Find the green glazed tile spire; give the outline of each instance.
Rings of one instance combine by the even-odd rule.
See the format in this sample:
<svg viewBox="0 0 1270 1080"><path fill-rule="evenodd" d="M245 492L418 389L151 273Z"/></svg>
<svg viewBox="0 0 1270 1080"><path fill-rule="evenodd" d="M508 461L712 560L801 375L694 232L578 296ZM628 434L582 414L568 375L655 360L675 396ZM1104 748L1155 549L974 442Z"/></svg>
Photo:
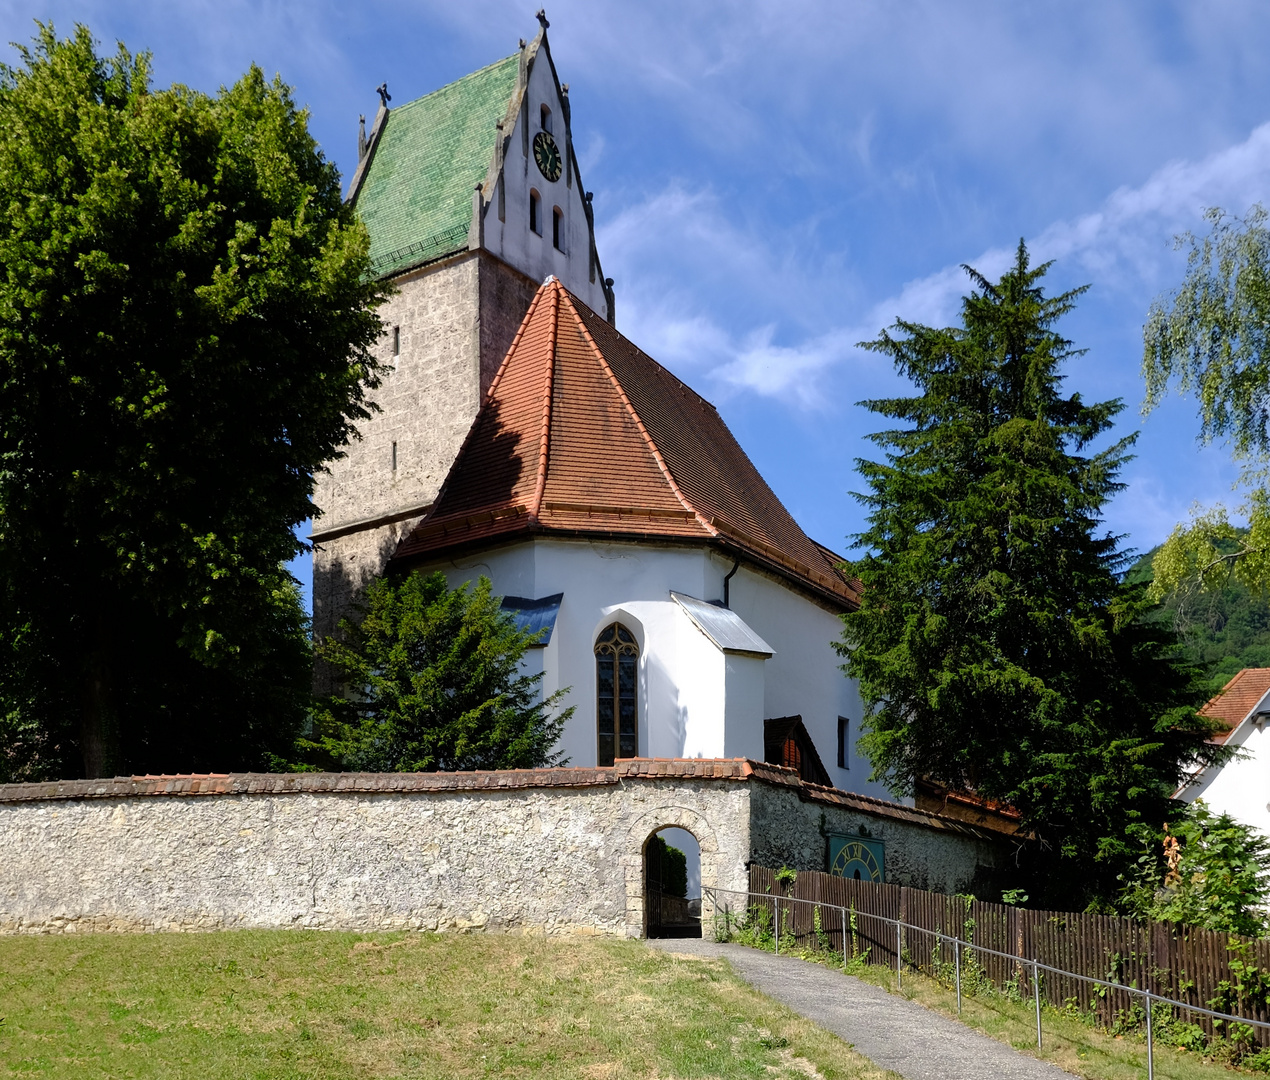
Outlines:
<svg viewBox="0 0 1270 1080"><path fill-rule="evenodd" d="M466 247L472 212L473 190L486 176L496 147L496 123L505 117L517 82L520 54L515 54L389 112L365 177L356 196L356 206L370 233L373 273L381 277Z"/></svg>

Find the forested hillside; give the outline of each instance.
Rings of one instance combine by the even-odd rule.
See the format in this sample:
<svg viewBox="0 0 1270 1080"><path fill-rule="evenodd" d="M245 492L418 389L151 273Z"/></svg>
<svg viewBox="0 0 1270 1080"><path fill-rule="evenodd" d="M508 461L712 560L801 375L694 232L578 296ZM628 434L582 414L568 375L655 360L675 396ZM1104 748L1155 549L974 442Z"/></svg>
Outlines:
<svg viewBox="0 0 1270 1080"><path fill-rule="evenodd" d="M1184 586L1167 597L1161 606L1161 616L1170 620L1182 638L1186 655L1204 671L1212 693L1217 693L1231 677L1244 667L1270 667L1270 595L1256 593L1233 579L1220 591L1206 592L1194 587ZM1146 582L1152 579L1152 560L1158 547L1143 555L1127 573L1130 582Z"/></svg>

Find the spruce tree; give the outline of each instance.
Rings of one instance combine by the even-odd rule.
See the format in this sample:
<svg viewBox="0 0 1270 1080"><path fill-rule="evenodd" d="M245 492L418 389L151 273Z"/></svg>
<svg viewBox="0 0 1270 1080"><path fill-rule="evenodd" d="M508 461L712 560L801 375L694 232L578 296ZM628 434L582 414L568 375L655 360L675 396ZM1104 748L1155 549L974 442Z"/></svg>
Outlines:
<svg viewBox="0 0 1270 1080"><path fill-rule="evenodd" d="M871 436L886 460L858 462L867 487L868 528L854 539L868 553L849 567L864 584L861 608L847 615L841 648L847 673L859 679L868 712L862 746L878 775L900 793L925 780L1009 803L1023 814L1035 896L1057 903L1082 903L1112 896L1136 853L1138 830L1161 827L1184 771L1218 753L1206 740L1193 671L1178 660L1168 628L1144 617L1150 606L1143 589L1120 580L1127 557L1100 521L1134 437L1091 452L1123 407L1119 400L1090 404L1063 392L1061 367L1078 352L1055 328L1084 289L1047 298L1040 283L1050 264L1032 268L1022 241L1012 268L995 284L967 266L975 289L963 301L961 326L940 329L903 321L864 347L889 356L918 394L863 403L899 425Z"/></svg>
<svg viewBox="0 0 1270 1080"><path fill-rule="evenodd" d="M415 572L406 576L377 578L369 587L359 618L341 621L342 639L328 638L317 644L317 655L341 675L343 693L327 698L316 711L313 736L300 742L311 763L324 767L370 771L442 771L544 767L565 763L554 748L573 709L558 707L568 688L542 696L542 673L526 674L520 666L526 650L537 642L537 635L519 628L492 593L489 578L481 577L475 586L450 589L443 574Z"/></svg>

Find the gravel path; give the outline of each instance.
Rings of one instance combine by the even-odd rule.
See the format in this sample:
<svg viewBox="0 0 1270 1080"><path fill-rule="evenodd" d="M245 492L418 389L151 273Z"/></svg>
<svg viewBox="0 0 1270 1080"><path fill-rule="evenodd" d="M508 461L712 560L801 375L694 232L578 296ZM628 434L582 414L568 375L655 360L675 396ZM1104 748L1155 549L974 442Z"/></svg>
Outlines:
<svg viewBox="0 0 1270 1080"><path fill-rule="evenodd" d="M1071 1074L1017 1051L966 1026L860 980L819 965L732 944L721 944L699 939L648 940L648 945L668 952L726 959L737 973L756 988L853 1045L857 1051L880 1066L895 1071L907 1080L1070 1080Z"/></svg>

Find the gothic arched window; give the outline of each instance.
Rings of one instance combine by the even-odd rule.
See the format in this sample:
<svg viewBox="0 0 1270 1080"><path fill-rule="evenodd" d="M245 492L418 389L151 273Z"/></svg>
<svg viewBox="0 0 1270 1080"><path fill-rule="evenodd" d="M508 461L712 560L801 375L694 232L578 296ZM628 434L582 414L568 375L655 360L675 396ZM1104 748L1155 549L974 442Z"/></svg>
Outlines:
<svg viewBox="0 0 1270 1080"><path fill-rule="evenodd" d="M637 691L638 646L631 632L619 623L613 623L600 634L595 646L597 681L597 766L611 766L617 758L630 758L638 756Z"/></svg>

